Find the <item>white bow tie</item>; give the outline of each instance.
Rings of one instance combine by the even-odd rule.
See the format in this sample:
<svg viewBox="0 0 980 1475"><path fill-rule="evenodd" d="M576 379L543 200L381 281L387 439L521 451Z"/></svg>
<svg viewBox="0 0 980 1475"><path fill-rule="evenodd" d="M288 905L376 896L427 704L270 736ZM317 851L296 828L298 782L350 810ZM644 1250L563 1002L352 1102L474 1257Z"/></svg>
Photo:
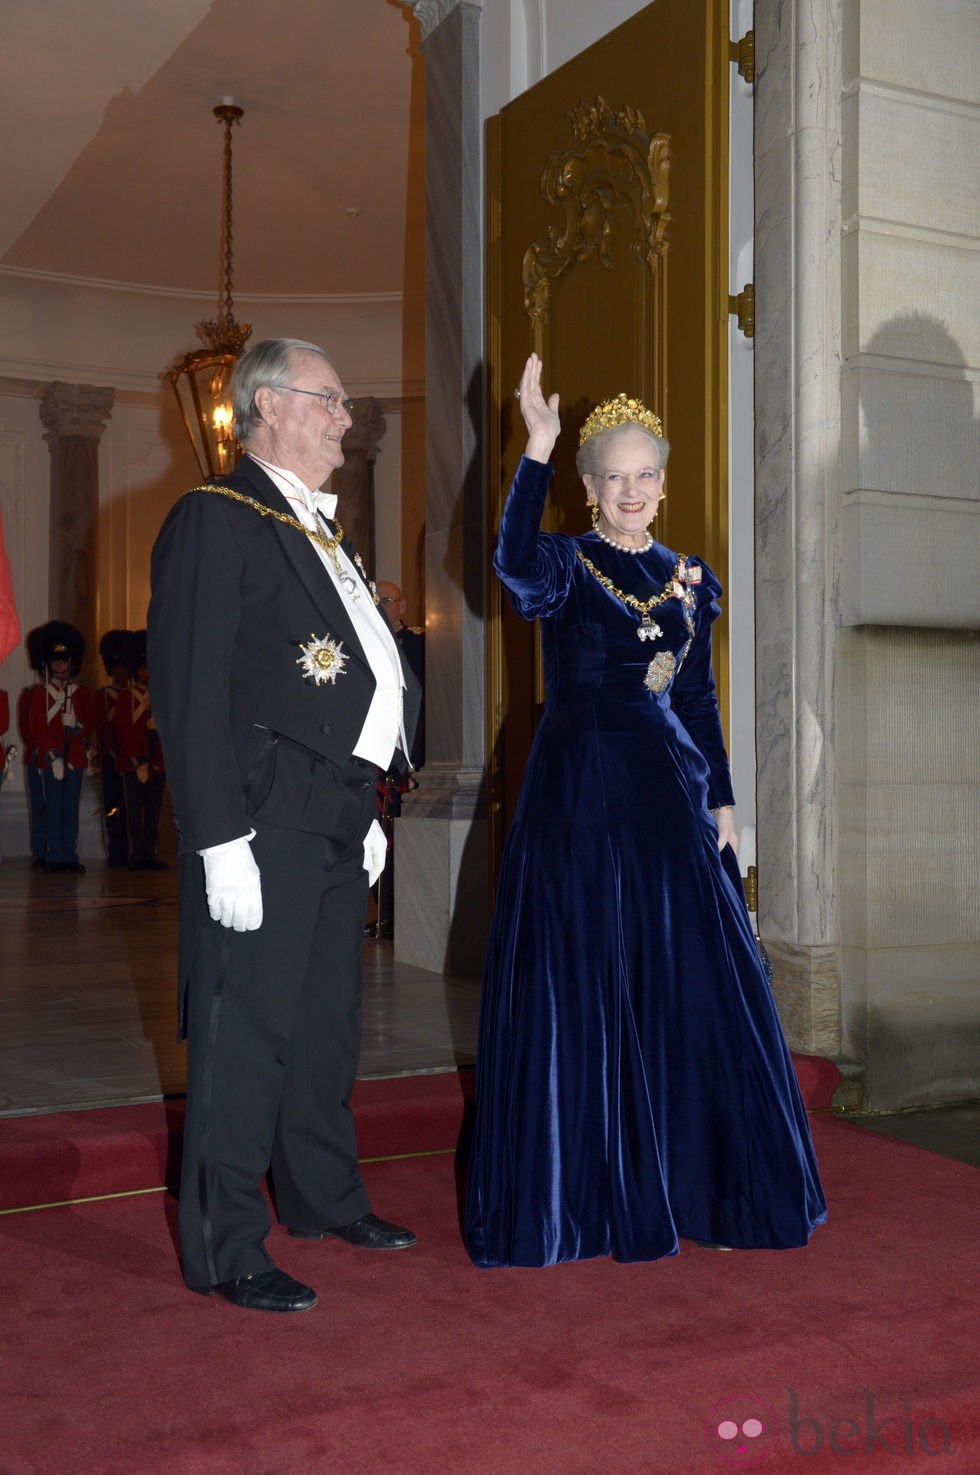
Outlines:
<svg viewBox="0 0 980 1475"><path fill-rule="evenodd" d="M331 521L335 516L338 499L336 493L321 491L314 491L309 494L314 512L319 513Z"/></svg>

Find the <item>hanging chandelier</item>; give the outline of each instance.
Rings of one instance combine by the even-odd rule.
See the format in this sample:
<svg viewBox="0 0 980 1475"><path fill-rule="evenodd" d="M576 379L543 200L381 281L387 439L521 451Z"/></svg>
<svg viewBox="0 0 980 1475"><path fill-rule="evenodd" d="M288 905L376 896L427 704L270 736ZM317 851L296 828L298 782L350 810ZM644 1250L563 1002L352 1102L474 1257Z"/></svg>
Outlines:
<svg viewBox="0 0 980 1475"><path fill-rule="evenodd" d="M203 477L210 480L232 470L240 451L232 430L233 418L229 390L232 369L251 333L251 324L241 325L234 320L232 297L232 128L243 117L243 110L227 98L212 110L224 129L222 229L219 283L219 310L217 318L194 325L204 348L192 350L167 373Z"/></svg>

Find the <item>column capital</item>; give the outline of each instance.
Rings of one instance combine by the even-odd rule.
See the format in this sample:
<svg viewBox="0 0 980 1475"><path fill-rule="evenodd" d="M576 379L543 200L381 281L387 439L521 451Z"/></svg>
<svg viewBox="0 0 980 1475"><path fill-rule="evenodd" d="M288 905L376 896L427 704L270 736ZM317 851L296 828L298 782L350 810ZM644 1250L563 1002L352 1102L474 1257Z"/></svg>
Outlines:
<svg viewBox="0 0 980 1475"><path fill-rule="evenodd" d="M81 437L99 440L108 422L114 404L115 388L55 381L46 385L38 409L44 428L45 439L52 443L63 437Z"/></svg>
<svg viewBox="0 0 980 1475"><path fill-rule="evenodd" d="M468 9L482 12L484 0L399 0L412 10L421 23L423 43L447 17L455 11Z"/></svg>

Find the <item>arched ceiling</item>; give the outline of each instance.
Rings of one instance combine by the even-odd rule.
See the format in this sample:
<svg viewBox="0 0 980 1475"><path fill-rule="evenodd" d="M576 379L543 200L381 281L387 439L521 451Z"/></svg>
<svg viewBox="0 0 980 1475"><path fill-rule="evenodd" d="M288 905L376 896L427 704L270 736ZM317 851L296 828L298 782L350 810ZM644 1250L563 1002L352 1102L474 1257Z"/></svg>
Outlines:
<svg viewBox="0 0 980 1475"><path fill-rule="evenodd" d="M398 0L100 0L90 7L73 0L4 0L0 52L0 266L15 270L218 295L223 131L210 110L225 97L244 108L244 119L233 131L234 294L326 296L400 293L422 247L422 69L418 21Z"/></svg>

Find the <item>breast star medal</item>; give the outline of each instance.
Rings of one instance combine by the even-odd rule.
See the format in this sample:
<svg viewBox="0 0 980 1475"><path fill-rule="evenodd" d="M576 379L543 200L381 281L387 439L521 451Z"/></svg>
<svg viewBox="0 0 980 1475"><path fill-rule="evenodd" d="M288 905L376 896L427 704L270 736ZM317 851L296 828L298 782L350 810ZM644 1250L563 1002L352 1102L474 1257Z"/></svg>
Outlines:
<svg viewBox="0 0 980 1475"><path fill-rule="evenodd" d="M342 642L333 640L328 636L318 638L311 633L309 644L299 643L303 653L296 663L302 666L304 677L312 680L318 686L328 681L333 685L338 675L343 674L349 657L343 653Z"/></svg>
<svg viewBox="0 0 980 1475"><path fill-rule="evenodd" d="M644 680L645 687L652 692L659 694L664 692L669 688L677 667L677 660L671 651L661 651L656 654L649 664Z"/></svg>

